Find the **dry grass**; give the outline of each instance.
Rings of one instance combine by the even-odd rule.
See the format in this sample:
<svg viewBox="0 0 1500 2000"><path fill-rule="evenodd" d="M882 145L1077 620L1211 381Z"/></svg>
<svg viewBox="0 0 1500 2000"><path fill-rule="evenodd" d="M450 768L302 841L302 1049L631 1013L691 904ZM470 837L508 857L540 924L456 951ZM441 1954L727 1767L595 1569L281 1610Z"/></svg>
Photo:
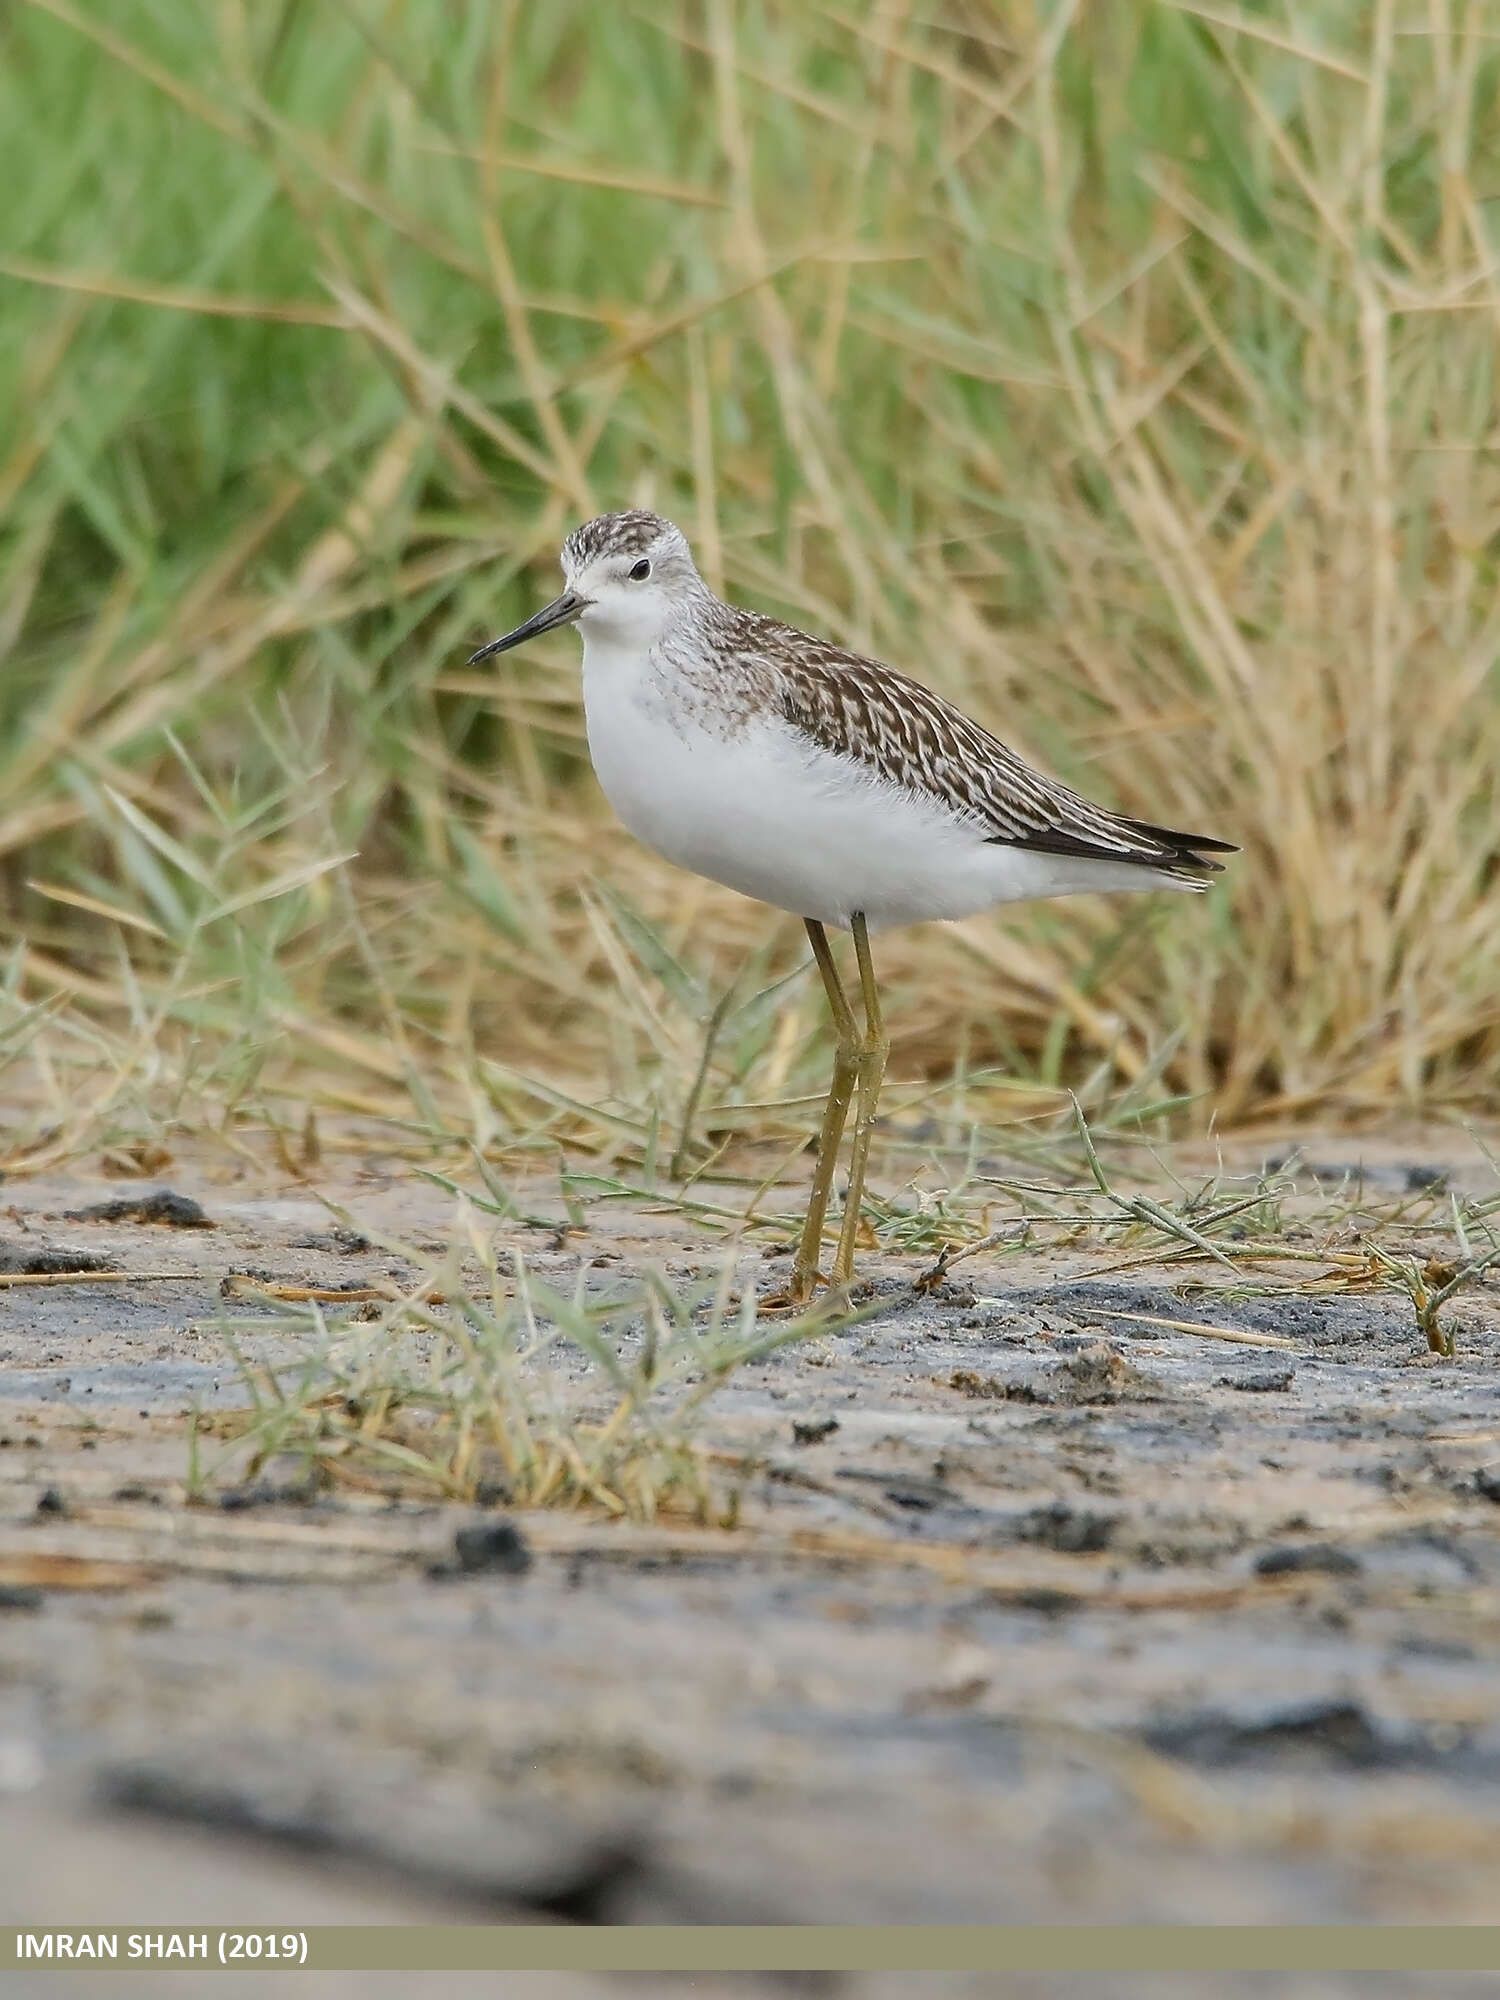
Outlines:
<svg viewBox="0 0 1500 2000"><path fill-rule="evenodd" d="M500 1259L490 1239L465 1216L449 1257L436 1261L411 1252L419 1276L372 1317L327 1308L317 1300L288 1310L280 1325L262 1315L247 1325L258 1337L279 1330L294 1337L302 1358L277 1369L245 1360L229 1322L224 1334L248 1398L246 1410L195 1422L188 1484L191 1497L263 1478L269 1467L291 1475L291 1491L307 1493L336 1485L394 1497L409 1493L532 1508L586 1506L616 1518L687 1514L706 1524L734 1526L739 1502L693 1437L703 1405L737 1369L829 1327L826 1311L759 1325L754 1292L732 1296L728 1275L686 1300L654 1274L616 1286L608 1296L587 1297L583 1273L571 1295L560 1294L531 1274L519 1252Z"/></svg>
<svg viewBox="0 0 1500 2000"><path fill-rule="evenodd" d="M490 678L463 669L467 648L538 600L564 528L584 512L645 498L682 520L715 584L909 666L1067 778L1128 809L1239 840L1245 851L1210 903L1074 904L891 938L894 1104L961 1148L969 1130L1116 1098L1238 1119L1484 1101L1500 1076L1500 930L1494 923L1500 471L1496 357L1500 46L1470 7L1245 10L1184 4L840 6L315 4L199 9L26 0L5 16L0 135L8 202L0 260L0 820L7 1171L194 1122L270 1121L293 1152L317 1148L307 1109L395 1119L423 1145L553 1166L564 1143L638 1180L752 1136L769 1175L807 1129L824 1062L796 924L669 870L619 837L590 781L568 639Z"/></svg>

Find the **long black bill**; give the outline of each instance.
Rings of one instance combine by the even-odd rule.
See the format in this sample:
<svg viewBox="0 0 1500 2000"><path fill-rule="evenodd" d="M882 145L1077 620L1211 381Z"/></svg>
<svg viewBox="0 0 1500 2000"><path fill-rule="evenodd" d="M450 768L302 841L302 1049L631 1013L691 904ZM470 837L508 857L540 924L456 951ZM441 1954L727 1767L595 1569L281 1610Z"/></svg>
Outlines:
<svg viewBox="0 0 1500 2000"><path fill-rule="evenodd" d="M564 593L510 633L487 644L471 655L468 664L473 665L517 646L549 630L575 621L588 606L589 600L570 590Z"/></svg>

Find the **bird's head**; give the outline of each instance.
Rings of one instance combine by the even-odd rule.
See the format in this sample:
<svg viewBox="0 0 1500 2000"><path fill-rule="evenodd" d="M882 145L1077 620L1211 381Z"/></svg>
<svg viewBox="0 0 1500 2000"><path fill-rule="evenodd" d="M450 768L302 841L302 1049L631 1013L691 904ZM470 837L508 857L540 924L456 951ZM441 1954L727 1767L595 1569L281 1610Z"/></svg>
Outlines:
<svg viewBox="0 0 1500 2000"><path fill-rule="evenodd" d="M481 648L471 658L470 665L519 645L545 631L574 622L616 644L644 650L653 644L687 606L706 592L683 533L670 521L642 509L599 516L572 531L560 553L566 588L561 595L513 631Z"/></svg>

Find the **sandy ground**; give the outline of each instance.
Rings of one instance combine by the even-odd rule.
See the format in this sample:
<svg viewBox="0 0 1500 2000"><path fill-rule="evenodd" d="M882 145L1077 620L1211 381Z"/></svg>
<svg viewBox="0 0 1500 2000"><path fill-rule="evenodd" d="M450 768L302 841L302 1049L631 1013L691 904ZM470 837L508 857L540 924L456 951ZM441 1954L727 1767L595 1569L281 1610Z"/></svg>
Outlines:
<svg viewBox="0 0 1500 2000"><path fill-rule="evenodd" d="M1089 1248L966 1262L943 1292L744 1370L711 1408L705 1441L761 1460L735 1531L623 1526L561 1512L517 1517L534 1559L524 1574L441 1575L468 1510L337 1498L237 1509L184 1505L186 1408L241 1399L217 1329L230 1271L332 1286L390 1273L390 1253L346 1247L309 1189L174 1161L168 1177L216 1226L194 1230L69 1214L141 1187L84 1177L7 1186L0 1269L83 1252L153 1279L0 1289L0 1890L3 1922L239 1921L273 1925L434 1917L635 1922L1491 1922L1500 1851L1500 1295L1480 1286L1462 1302L1459 1358L1428 1356L1406 1303L1389 1295L1231 1301L1185 1292L1171 1268L1111 1274L1119 1253ZM564 1243L518 1234L533 1267L559 1284L652 1260L677 1275L711 1267L718 1253L679 1222L598 1205ZM442 1191L377 1163L326 1188L375 1230L440 1241L451 1209ZM1196 1981L1192 1992L1352 1992L1328 1975L1275 1984ZM846 1979L840 1992L968 1994L976 1983ZM1265 1349L1119 1316L1190 1320L1294 1343ZM1470 1145L1429 1156L1487 1189L1494 1177ZM539 1977L516 1991L586 1996L590 1981ZM873 1257L866 1269L895 1293L915 1267ZM1349 1165L1372 1149L1326 1141L1319 1156ZM1373 1181L1409 1170L1391 1153L1365 1161ZM763 1981L697 1982L694 1993L760 1991Z"/></svg>

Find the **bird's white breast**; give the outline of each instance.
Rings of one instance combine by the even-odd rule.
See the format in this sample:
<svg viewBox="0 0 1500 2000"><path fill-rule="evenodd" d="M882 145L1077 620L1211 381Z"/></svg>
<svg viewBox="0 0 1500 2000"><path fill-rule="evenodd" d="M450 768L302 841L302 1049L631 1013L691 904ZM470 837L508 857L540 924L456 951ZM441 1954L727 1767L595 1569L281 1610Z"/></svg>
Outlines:
<svg viewBox="0 0 1500 2000"><path fill-rule="evenodd" d="M721 714L642 654L615 649L585 632L583 685L589 748L600 784L622 821L635 835L675 864L800 916L840 926L861 911L873 930L927 919L966 916L1000 902L1093 889L1142 889L1161 885L1149 870L1019 850L985 840L985 829L937 803L896 787L809 740L776 713Z"/></svg>

